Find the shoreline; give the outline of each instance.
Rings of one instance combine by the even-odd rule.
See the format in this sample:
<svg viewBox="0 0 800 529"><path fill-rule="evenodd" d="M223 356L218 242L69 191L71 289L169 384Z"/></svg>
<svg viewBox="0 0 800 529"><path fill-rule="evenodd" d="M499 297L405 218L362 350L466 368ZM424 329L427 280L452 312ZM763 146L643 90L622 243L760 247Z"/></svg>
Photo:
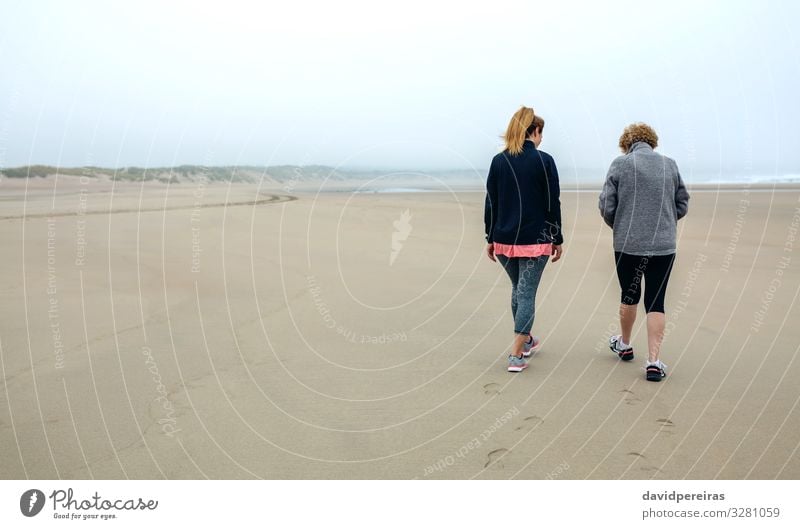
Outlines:
<svg viewBox="0 0 800 529"><path fill-rule="evenodd" d="M7 199L25 192L36 194L51 190L55 194L79 191L95 193L117 191L122 192L168 190L179 191L198 188L219 189L240 189L253 188L265 192L289 194L334 194L349 193L361 195L380 194L447 193L469 193L484 192L484 187L472 183L439 181L439 185L431 185L430 180L401 180L389 182L384 185L365 185L364 181L350 180L327 181L323 180L275 182L276 181L250 182L206 181L202 180L167 183L155 181L118 181L103 179L82 180L71 176L49 176L30 178L0 178L0 196ZM754 192L791 192L800 189L800 182L747 182L687 183L687 189L691 192L728 192L742 190ZM601 192L603 182L579 183L561 183L561 191L566 193Z"/></svg>

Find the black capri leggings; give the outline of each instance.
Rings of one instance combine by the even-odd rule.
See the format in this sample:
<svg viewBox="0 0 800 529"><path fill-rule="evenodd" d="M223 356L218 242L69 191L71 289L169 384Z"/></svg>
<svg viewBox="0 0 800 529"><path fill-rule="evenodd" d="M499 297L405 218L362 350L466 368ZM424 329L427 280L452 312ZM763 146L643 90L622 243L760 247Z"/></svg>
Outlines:
<svg viewBox="0 0 800 529"><path fill-rule="evenodd" d="M621 303L625 305L637 305L640 300L643 278L645 282L644 292L646 312L659 312L664 313L664 299L669 278L674 261L675 254L652 256L645 256L633 255L615 251L616 269L621 289Z"/></svg>

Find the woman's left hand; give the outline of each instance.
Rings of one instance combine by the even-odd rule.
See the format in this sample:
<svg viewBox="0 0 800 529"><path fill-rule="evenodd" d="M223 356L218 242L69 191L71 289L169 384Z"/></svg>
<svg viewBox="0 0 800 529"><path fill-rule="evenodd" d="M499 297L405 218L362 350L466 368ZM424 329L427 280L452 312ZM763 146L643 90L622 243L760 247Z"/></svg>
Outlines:
<svg viewBox="0 0 800 529"><path fill-rule="evenodd" d="M553 248L552 258L551 262L556 262L560 259L563 254L562 245L555 245L554 243Z"/></svg>
<svg viewBox="0 0 800 529"><path fill-rule="evenodd" d="M494 248L493 243L489 243L486 248L486 252L488 256L491 261L496 262L496 259L494 253Z"/></svg>

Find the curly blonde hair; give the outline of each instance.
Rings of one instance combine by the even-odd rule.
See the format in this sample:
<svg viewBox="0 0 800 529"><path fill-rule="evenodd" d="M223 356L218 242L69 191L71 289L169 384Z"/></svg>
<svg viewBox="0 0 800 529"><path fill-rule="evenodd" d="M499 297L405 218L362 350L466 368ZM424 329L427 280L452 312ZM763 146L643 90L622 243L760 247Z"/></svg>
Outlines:
<svg viewBox="0 0 800 529"><path fill-rule="evenodd" d="M658 144L658 137L654 129L650 126L641 122L637 122L629 125L624 129L619 139L619 147L623 153L627 153L632 145L637 142L644 142L648 144L653 148L656 148Z"/></svg>

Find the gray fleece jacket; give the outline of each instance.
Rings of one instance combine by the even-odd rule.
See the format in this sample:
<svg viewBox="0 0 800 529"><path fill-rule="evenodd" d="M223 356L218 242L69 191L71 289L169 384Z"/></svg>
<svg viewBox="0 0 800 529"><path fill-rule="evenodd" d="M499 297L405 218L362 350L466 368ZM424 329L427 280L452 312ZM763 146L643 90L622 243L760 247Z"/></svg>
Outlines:
<svg viewBox="0 0 800 529"><path fill-rule="evenodd" d="M610 166L605 184L599 198L599 208L604 220L613 229L614 251L635 255L666 255L675 253L677 220L685 216L688 209L689 196L675 161L656 152L646 142L635 142L627 154L617 157Z"/></svg>

